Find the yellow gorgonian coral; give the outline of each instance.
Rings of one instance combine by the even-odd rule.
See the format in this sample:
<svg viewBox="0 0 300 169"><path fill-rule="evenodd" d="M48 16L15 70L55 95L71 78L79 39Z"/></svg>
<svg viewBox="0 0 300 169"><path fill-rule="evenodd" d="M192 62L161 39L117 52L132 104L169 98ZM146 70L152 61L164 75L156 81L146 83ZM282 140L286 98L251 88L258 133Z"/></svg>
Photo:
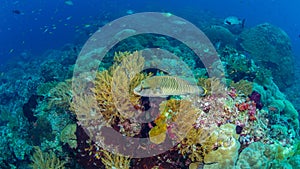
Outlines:
<svg viewBox="0 0 300 169"><path fill-rule="evenodd" d="M196 108L191 101L185 100L180 100L180 103L177 104L177 108L176 112L172 118L172 121L174 125L174 128L172 128L172 132L177 136L177 139L182 140L186 135L193 127L197 119L194 117L198 117L200 110L201 109Z"/></svg>
<svg viewBox="0 0 300 169"><path fill-rule="evenodd" d="M105 168L114 169L129 169L130 165L130 159L129 157L116 154L112 154L112 153L105 150L102 150L103 155L101 159L102 163L105 165Z"/></svg>
<svg viewBox="0 0 300 169"><path fill-rule="evenodd" d="M156 125L156 126L149 131L150 141L156 144L160 144L161 143L165 140L166 136L167 127L168 125L172 125L174 127L171 127L172 132L176 135L177 139L180 140L184 138L187 132L193 128L193 124L194 124L196 120L195 118L200 110L195 108L192 104L192 102L185 100L178 100L172 99L162 102L160 105L160 114L154 121Z"/></svg>
<svg viewBox="0 0 300 169"><path fill-rule="evenodd" d="M134 95L133 90L142 80L149 76L142 72L144 64L144 59L140 53L136 52L132 53L124 52L126 53L116 53L115 58L116 62L109 70L105 70L97 73L94 85L96 86L91 90L94 92L97 102L102 114L105 118L113 123L117 117L119 119L122 121L129 118L133 116L136 111L134 107L139 104L140 96Z"/></svg>
<svg viewBox="0 0 300 169"><path fill-rule="evenodd" d="M206 130L208 129L203 129L199 128L199 129L192 128L187 134L185 138L180 142L179 146L180 152L181 154L189 157L189 160L190 158L192 162L201 162L201 164L204 160L204 156L207 151L206 148L202 143L204 143L206 139L210 137L210 134L213 130L213 128ZM213 146L214 145L211 145L211 149Z"/></svg>

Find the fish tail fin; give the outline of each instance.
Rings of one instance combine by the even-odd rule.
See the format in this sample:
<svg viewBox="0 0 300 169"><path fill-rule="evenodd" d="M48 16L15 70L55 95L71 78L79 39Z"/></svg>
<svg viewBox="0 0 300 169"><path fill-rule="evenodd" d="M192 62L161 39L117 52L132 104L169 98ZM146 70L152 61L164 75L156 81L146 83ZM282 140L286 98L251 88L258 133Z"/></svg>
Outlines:
<svg viewBox="0 0 300 169"><path fill-rule="evenodd" d="M204 91L202 95L203 96L207 95L208 92L206 88L202 87Z"/></svg>
<svg viewBox="0 0 300 169"><path fill-rule="evenodd" d="M207 95L207 89L201 86L198 86L199 92L200 90L199 94L200 96L204 96Z"/></svg>
<svg viewBox="0 0 300 169"><path fill-rule="evenodd" d="M245 25L245 19L246 21L245 17L242 21L242 24L241 25L243 29Z"/></svg>

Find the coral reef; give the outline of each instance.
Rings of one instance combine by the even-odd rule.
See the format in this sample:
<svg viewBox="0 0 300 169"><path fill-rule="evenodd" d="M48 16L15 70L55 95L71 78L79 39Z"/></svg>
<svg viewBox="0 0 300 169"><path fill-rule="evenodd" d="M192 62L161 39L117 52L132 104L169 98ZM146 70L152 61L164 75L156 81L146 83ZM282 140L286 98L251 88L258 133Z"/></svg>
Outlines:
<svg viewBox="0 0 300 169"><path fill-rule="evenodd" d="M236 45L236 39L235 35L231 33L228 29L222 26L216 25L212 25L204 29L204 32L209 39L215 46L217 50L220 49L225 48L223 47L228 46L235 47Z"/></svg>
<svg viewBox="0 0 300 169"><path fill-rule="evenodd" d="M220 96L224 95L225 89L225 84L223 84L223 83L220 79L213 77L211 78L200 78L199 77L198 82L197 84L202 87L204 88L206 96L207 95L211 95Z"/></svg>
<svg viewBox="0 0 300 169"><path fill-rule="evenodd" d="M131 37L117 44L103 59L99 67L90 72L79 70L70 81L71 74L80 46L68 44L61 50L50 50L42 57L46 60L35 59L25 63L26 55L22 55L23 60L13 66L8 67L8 72L0 72L0 168L74 168L78 169L119 168L131 168L135 169L146 168L260 168L300 168L299 109L294 104L297 94L291 97L281 92L292 83L292 57L289 39L282 30L269 24L262 24L233 35L228 28L217 25L223 21L215 20L202 26L210 39L216 47L225 70L222 80L209 76L203 64L186 45L173 38L161 35L150 34ZM198 79L197 84L207 90L204 96L189 95L171 96L164 98L151 98L134 95L133 90L143 80L153 75L166 75L174 76L192 77ZM149 152L162 149L166 145L175 145L161 154L142 158L133 158L109 151L111 146L118 147L118 139L112 140L109 133L102 132L109 127L119 133L125 141L130 138L146 138L148 144L142 141L137 148L129 143L125 149L134 152L138 151ZM96 60L94 56L100 48L87 54L93 57L79 58L87 61L83 67L99 64L100 60ZM151 47L165 50L177 56L160 55L147 49L141 53L133 51ZM236 45L238 35L240 39L241 46Z"/></svg>
<svg viewBox="0 0 300 169"><path fill-rule="evenodd" d="M215 149L207 153L204 157L204 163L206 163L203 168L233 168L235 165L236 161L238 158L238 151L240 147L240 143L238 141L239 134L238 136L235 131L235 126L232 124L226 124L224 125L223 125L218 129L214 131L213 132L209 138L213 138L207 140L202 144L206 145L206 142L210 142L215 143L214 148ZM208 164L211 163L213 164Z"/></svg>
<svg viewBox="0 0 300 169"><path fill-rule="evenodd" d="M268 23L264 23L243 31L240 36L241 40L241 45L245 51L249 52L255 61L258 65L263 67L272 71L273 77L275 82L279 88L283 90L294 82L293 75L294 77L294 66L293 57L291 49L291 45L290 40L287 34L281 29Z"/></svg>
<svg viewBox="0 0 300 169"><path fill-rule="evenodd" d="M235 82L237 82L241 80L245 80L252 81L256 78L257 69L258 69L253 60L244 54L238 51L235 48L227 46L221 50L220 53L220 59L223 61L225 69L225 74L226 78L231 79Z"/></svg>
<svg viewBox="0 0 300 169"><path fill-rule="evenodd" d="M63 81L61 80L65 79L65 74L63 74L67 71L62 71L65 69L62 64L55 62L57 61L51 60L41 64L41 66L40 73L44 80L44 82L59 81Z"/></svg>
<svg viewBox="0 0 300 169"><path fill-rule="evenodd" d="M121 155L113 154L104 150L103 151L103 156L101 158L102 163L105 165L105 168L109 168L122 169L129 169L130 165L130 158Z"/></svg>
<svg viewBox="0 0 300 169"><path fill-rule="evenodd" d="M257 142L253 143L246 148L240 153L239 158L239 159L236 166L238 168L255 168L253 169L260 168L297 168L299 167L299 163L295 161L295 160L299 158L298 152L299 148L300 147L296 147L300 144L298 140L295 144L288 147L284 147L277 143L269 145L261 142Z"/></svg>
<svg viewBox="0 0 300 169"><path fill-rule="evenodd" d="M250 96L251 92L252 94L253 88L253 82L250 82L246 80L241 80L237 82L235 82L231 81L230 86L234 88L235 89L237 94L243 94L247 96Z"/></svg>
<svg viewBox="0 0 300 169"><path fill-rule="evenodd" d="M31 159L33 162L31 165L32 168L35 169L42 169L40 168L49 169L64 169L65 167L66 162L59 159L54 153L55 152L42 152L42 151L39 147L35 147L35 151L31 158Z"/></svg>
<svg viewBox="0 0 300 169"><path fill-rule="evenodd" d="M115 55L115 60L119 60L122 62L118 62L109 70L105 70L101 72L97 73L95 81L95 87L91 90L94 92L98 105L101 109L101 112L105 119L109 121L112 125L116 120L118 118L121 122L128 118L132 117L135 111L135 106L138 106L140 98L141 97L133 94L133 89L144 79L149 75L139 72L142 70L144 63L143 57L139 55L137 51L132 54L126 53L119 53Z"/></svg>
<svg viewBox="0 0 300 169"><path fill-rule="evenodd" d="M62 82L59 82L55 87L50 89L50 90L46 96L46 98L48 101L48 109L52 108L61 109L68 109L70 105L72 97L72 93L71 89L72 85L72 81L70 80L66 80Z"/></svg>
<svg viewBox="0 0 300 169"><path fill-rule="evenodd" d="M60 141L64 143L66 143L72 148L76 148L77 146L77 138L75 134L76 130L76 124L71 124L67 125L61 132L60 135Z"/></svg>

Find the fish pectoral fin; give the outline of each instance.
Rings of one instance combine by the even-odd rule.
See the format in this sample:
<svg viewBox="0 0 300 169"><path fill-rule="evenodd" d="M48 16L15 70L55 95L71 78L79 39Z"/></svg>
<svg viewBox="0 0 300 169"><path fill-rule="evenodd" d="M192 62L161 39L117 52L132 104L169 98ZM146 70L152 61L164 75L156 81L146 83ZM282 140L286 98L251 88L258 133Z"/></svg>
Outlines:
<svg viewBox="0 0 300 169"><path fill-rule="evenodd" d="M166 98L170 96L167 95L163 95L158 97L162 98Z"/></svg>
<svg viewBox="0 0 300 169"><path fill-rule="evenodd" d="M158 88L155 88L154 92L156 93L154 94L162 94L162 91L160 87L156 87Z"/></svg>

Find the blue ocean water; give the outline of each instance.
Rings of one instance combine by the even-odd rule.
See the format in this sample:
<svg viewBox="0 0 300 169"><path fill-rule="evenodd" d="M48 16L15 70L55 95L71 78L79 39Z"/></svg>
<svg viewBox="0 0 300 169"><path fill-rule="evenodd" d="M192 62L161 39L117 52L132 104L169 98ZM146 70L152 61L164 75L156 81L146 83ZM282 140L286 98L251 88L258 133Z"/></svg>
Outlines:
<svg viewBox="0 0 300 169"><path fill-rule="evenodd" d="M2 0L0 7L0 16L2 20L0 30L0 168L49 168L49 164L43 162L52 160L56 168L118 168L261 168L300 168L300 132L299 128L300 110L300 43L299 0L187 0L183 1L175 0L92 0L86 1L80 0L40 1ZM190 43L183 44L173 37L156 34L137 35L121 41L103 58L99 58L102 48L91 49L83 44L99 44L107 42L96 37L106 37L100 33L107 32L111 22L124 16L132 17L117 34L107 41L113 40L135 32L129 26L142 21L141 29L150 25L146 22L158 24L149 26L162 31L179 31ZM167 28L153 18L141 20L134 17L143 12L156 12L163 13L161 19L176 26ZM204 32L210 41L208 47L204 38L192 39L199 36L187 34L193 29L180 29L188 23L184 21L188 21ZM190 79L182 77L192 74L196 80L191 84ZM200 60L196 55L195 48L201 48ZM146 49L141 58L139 54L133 51ZM140 65L148 65L148 69L140 70ZM110 125L113 131L107 132L106 127ZM186 68L181 65L186 65L192 70L185 72ZM217 56L220 61L214 61L212 56ZM123 115L121 111L129 111L129 114ZM129 140L132 138L141 139L137 141ZM211 58L202 60L202 56ZM103 119L108 124L103 126ZM218 78L211 78L216 74Z"/></svg>
<svg viewBox="0 0 300 169"><path fill-rule="evenodd" d="M158 12L172 12L188 19L192 14L195 18L198 11L209 11L217 17L224 18L231 15L246 19L246 26L250 27L260 23L269 22L283 29L291 38L293 50L296 56L300 56L299 45L300 37L299 39L300 26L298 21L299 11L299 2L295 0L286 1L274 0L261 1L255 0L233 0L221 1L217 0L209 1L201 0L196 2L191 0L183 1L166 1L162 2L157 0L149 2L147 1L130 0L120 1L115 0L111 1L102 1L92 0L87 2L83 1L74 1L72 5L68 5L62 1L53 2L47 1L7 1L2 1L0 15L2 19L0 33L2 38L0 42L1 50L0 56L1 60L6 60L9 58L16 57L25 51L37 56L42 54L46 49L58 49L65 44L74 42L77 30L97 20L100 22L108 22L118 17L126 15L126 11L131 10L135 12L157 11ZM16 14L11 11L19 10L22 14Z"/></svg>

